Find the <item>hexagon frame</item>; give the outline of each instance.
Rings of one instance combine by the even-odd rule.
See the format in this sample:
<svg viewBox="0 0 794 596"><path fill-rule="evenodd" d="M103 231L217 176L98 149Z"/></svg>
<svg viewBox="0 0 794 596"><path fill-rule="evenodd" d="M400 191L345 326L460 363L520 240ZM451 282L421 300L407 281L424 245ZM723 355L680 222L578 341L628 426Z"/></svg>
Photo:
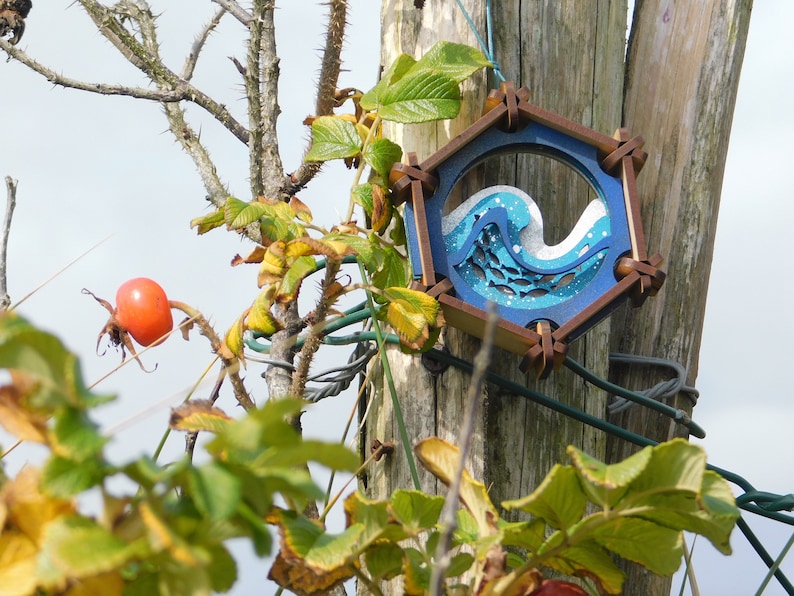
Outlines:
<svg viewBox="0 0 794 596"><path fill-rule="evenodd" d="M619 129L613 139L527 102L528 89L515 90L511 82L490 93L482 118L420 164L415 154L408 153L408 164L395 164L390 174L393 201L406 204L405 217L410 259L415 279L414 286L439 299L448 323L480 338L484 334L487 296L464 280L451 256L442 226L444 204L459 181L471 169L492 155L524 151L549 155L582 174L606 206L609 233L601 243L581 249L590 257L590 277L560 303L537 308L512 307L509 299L497 305L500 319L494 343L502 348L524 356L521 366L524 371L532 367L541 379L562 364L570 342L604 319L628 296L636 307L660 289L666 276L659 268L663 258L658 254L647 257L637 197L636 176L646 160L642 137L630 137L625 129ZM481 234L489 225L505 234L510 221L508 211L489 207L486 200L484 209L470 220ZM586 265L584 256L572 262L568 277L579 273ZM505 294L517 295L517 286L500 287ZM524 271L511 281L528 285ZM462 252L478 250L469 239ZM552 269L558 280L567 273L564 269ZM523 269L540 279L539 269ZM517 270L497 262L496 269ZM492 277L487 285L495 286Z"/></svg>

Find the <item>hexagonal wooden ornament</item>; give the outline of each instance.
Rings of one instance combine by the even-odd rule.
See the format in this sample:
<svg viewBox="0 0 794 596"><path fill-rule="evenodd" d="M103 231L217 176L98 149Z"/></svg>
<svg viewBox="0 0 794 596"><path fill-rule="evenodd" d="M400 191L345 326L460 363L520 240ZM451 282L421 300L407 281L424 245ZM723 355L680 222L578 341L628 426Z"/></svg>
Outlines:
<svg viewBox="0 0 794 596"><path fill-rule="evenodd" d="M641 137L631 137L621 128L613 139L527 102L530 92L507 83L489 95L484 116L438 151L419 164L415 154L408 154L408 164L395 164L389 177L394 201L405 204L406 231L415 286L438 298L448 323L480 338L484 332L487 302L496 303L500 319L494 342L502 348L524 356L522 370L532 368L541 379L562 363L570 342L598 323L629 296L636 307L658 291L664 280L661 255L647 256L639 211L635 178L647 158ZM566 239L552 247L544 244L542 215L535 201L524 190L503 183L476 191L453 209L444 208L459 181L475 167L494 155L526 152L549 156L573 169L585 179L595 195Z"/></svg>

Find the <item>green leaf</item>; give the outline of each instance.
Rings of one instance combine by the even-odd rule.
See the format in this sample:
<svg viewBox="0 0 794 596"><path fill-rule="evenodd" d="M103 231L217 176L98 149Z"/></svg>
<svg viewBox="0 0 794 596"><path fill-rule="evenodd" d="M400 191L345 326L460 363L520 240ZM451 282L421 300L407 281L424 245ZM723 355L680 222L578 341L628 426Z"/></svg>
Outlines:
<svg viewBox="0 0 794 596"><path fill-rule="evenodd" d="M459 84L481 69L493 65L483 53L475 48L462 44L440 41L428 50L411 69L411 72L427 69L442 73Z"/></svg>
<svg viewBox="0 0 794 596"><path fill-rule="evenodd" d="M359 466L359 455L340 443L330 443L313 440L303 440L295 444L273 447L260 454L252 464L252 469L265 468L279 465L285 467L299 466L311 461L324 465L333 470L355 471Z"/></svg>
<svg viewBox="0 0 794 596"><path fill-rule="evenodd" d="M397 545L391 542L377 543L365 551L365 558L367 571L372 579L376 582L392 579L401 573L403 561L403 550Z"/></svg>
<svg viewBox="0 0 794 596"><path fill-rule="evenodd" d="M27 405L43 414L53 414L59 407L68 406L81 409L92 407L111 401L113 397L94 394L87 389L81 374L77 357L66 349L60 340L48 333L38 330L25 320L13 313L5 312L0 317L0 368L19 371L31 377L37 384L36 390L28 397Z"/></svg>
<svg viewBox="0 0 794 596"><path fill-rule="evenodd" d="M67 577L82 578L117 569L134 557L144 555L147 551L145 543L141 541L129 543L117 537L94 521L81 516L72 515L59 517L47 525L43 534L39 562L39 575L46 585L55 585Z"/></svg>
<svg viewBox="0 0 794 596"><path fill-rule="evenodd" d="M375 86L368 92L364 94L360 100L359 104L364 110L371 111L376 110L380 103L380 99L388 87L395 83L416 64L416 60L407 54L401 54L383 74L381 78Z"/></svg>
<svg viewBox="0 0 794 596"><path fill-rule="evenodd" d="M189 594L193 596L211 596L211 582L206 569L187 564L183 564L172 558L169 558L159 562L157 578L158 582L159 594Z"/></svg>
<svg viewBox="0 0 794 596"><path fill-rule="evenodd" d="M587 500L578 478L577 473L573 467L556 464L535 491L529 495L521 499L503 502L503 506L507 509L520 509L542 519L553 528L565 530L580 521L587 505Z"/></svg>
<svg viewBox="0 0 794 596"><path fill-rule="evenodd" d="M257 221L268 212L268 205L256 201L248 203L232 197L228 197L225 207L225 220L229 229L240 229Z"/></svg>
<svg viewBox="0 0 794 596"><path fill-rule="evenodd" d="M312 146L305 158L305 162L320 162L343 158L354 157L360 153L363 145L361 138L354 124L344 119L333 116L321 116L312 122Z"/></svg>
<svg viewBox="0 0 794 596"><path fill-rule="evenodd" d="M700 492L703 475L706 469L706 455L703 449L682 439L674 439L653 448L650 460L631 485L632 499L645 492L658 494L663 491L686 491L694 495Z"/></svg>
<svg viewBox="0 0 794 596"><path fill-rule="evenodd" d="M546 539L547 528L546 523L543 519L535 518L528 522L508 523L501 519L499 528L502 535L502 546L517 546L531 553L536 553L543 544Z"/></svg>
<svg viewBox="0 0 794 596"><path fill-rule="evenodd" d="M394 224L391 226L389 235L394 245L399 247L406 245L407 241L406 236L404 219L399 211L394 208L392 216ZM391 285L401 285L399 284L388 284Z"/></svg>
<svg viewBox="0 0 794 596"><path fill-rule="evenodd" d="M475 560L474 556L466 552L459 552L452 557L446 573L446 577L456 577L466 572L471 567Z"/></svg>
<svg viewBox="0 0 794 596"><path fill-rule="evenodd" d="M397 490L392 494L390 507L394 516L403 526L406 531L412 535L416 535L423 530L433 528L438 521L444 502L444 498L440 496L431 496L419 491L411 490Z"/></svg>
<svg viewBox="0 0 794 596"><path fill-rule="evenodd" d="M261 218L260 227L260 231L263 238L273 242L280 241L287 242L306 235L306 230L302 225L276 217L266 217Z"/></svg>
<svg viewBox="0 0 794 596"><path fill-rule="evenodd" d="M720 474L710 470L704 472L700 495L698 501L700 506L703 507L704 513L712 515L718 518L737 519L740 515L740 510L736 505L734 496L729 484Z"/></svg>
<svg viewBox="0 0 794 596"><path fill-rule="evenodd" d="M654 573L661 575L668 575L674 573L680 565L683 553L682 533L642 519L622 517L598 526L593 532L589 532L588 536L607 549L628 560L639 563Z"/></svg>
<svg viewBox="0 0 794 596"><path fill-rule="evenodd" d="M685 530L703 535L721 552L726 555L732 553L729 541L731 532L739 515L738 509L734 507L734 514L716 515L702 506L702 501L696 497L685 494L668 494L666 495L657 495L635 502L635 506L639 509L637 516L675 530ZM719 481L726 484L725 488L730 492L730 488L720 476ZM732 507L729 500L725 507ZM733 499L732 495L728 495L728 499Z"/></svg>
<svg viewBox="0 0 794 596"><path fill-rule="evenodd" d="M422 553L414 548L406 548L404 551L404 577L405 583L404 587L406 595L417 596L428 593L431 570L428 566Z"/></svg>
<svg viewBox="0 0 794 596"><path fill-rule="evenodd" d="M279 511L276 516L282 537L282 554L290 558L301 558L301 564L315 572L320 571L329 572L343 570L356 553L356 546L364 527L358 524L347 528L342 534L335 535L328 533L315 521L290 511Z"/></svg>
<svg viewBox="0 0 794 596"><path fill-rule="evenodd" d="M346 245L359 257L362 262L367 262L373 259L377 248L370 239L353 234L332 232L323 237L324 240L335 242L340 242ZM370 185L361 185L365 187Z"/></svg>
<svg viewBox="0 0 794 596"><path fill-rule="evenodd" d="M373 207L372 188L373 188L371 183L369 183L356 185L351 192L353 201L358 204L364 207L364 211L371 219Z"/></svg>
<svg viewBox="0 0 794 596"><path fill-rule="evenodd" d="M287 302L296 299L302 283L305 278L317 271L317 260L312 256L303 256L295 259L283 277L278 289L277 298L280 302Z"/></svg>
<svg viewBox="0 0 794 596"><path fill-rule="evenodd" d="M389 246L384 246L378 255L378 260L374 265L374 270L368 266L367 269L370 274L370 280L373 285L378 288L383 289L391 287L403 287L407 285L408 281L407 259L400 254L397 250Z"/></svg>
<svg viewBox="0 0 794 596"><path fill-rule="evenodd" d="M600 585L602 592L610 594L621 594L624 580L624 574L616 565L612 556L595 541L584 541L578 545L565 548L559 555L542 559L543 565L554 569L566 575L592 578ZM562 532L556 532L549 540L557 547L562 539Z"/></svg>
<svg viewBox="0 0 794 596"><path fill-rule="evenodd" d="M412 71L386 90L381 99L381 106L378 111L379 116L384 120L402 123L415 123L454 118L459 113L461 98L458 83L445 74L426 70Z"/></svg>
<svg viewBox="0 0 794 596"><path fill-rule="evenodd" d="M238 572L235 560L223 545L218 544L209 547L210 557L210 563L207 569L207 573L210 579L213 592L225 593L230 591L237 579Z"/></svg>
<svg viewBox="0 0 794 596"><path fill-rule="evenodd" d="M89 458L85 460L78 461L58 456L52 456L46 463L43 469L41 484L42 490L52 496L63 498L68 498L101 483L108 472L106 464L100 458Z"/></svg>
<svg viewBox="0 0 794 596"><path fill-rule="evenodd" d="M400 525L391 521L387 503L383 501L369 500L358 492L354 492L345 499L344 506L347 527L357 524L364 526L359 541L359 547L363 548L367 547L376 541L380 543L387 542L397 542L408 537Z"/></svg>
<svg viewBox="0 0 794 596"><path fill-rule="evenodd" d="M72 407L67 407L55 416L54 432L55 442L53 449L55 453L69 459L80 461L100 454L107 441L101 434L97 425L86 415L85 411Z"/></svg>
<svg viewBox="0 0 794 596"><path fill-rule="evenodd" d="M204 234L211 230L224 225L226 221L225 214L223 209L219 209L206 215L195 218L190 221L190 228L197 228L197 233L200 235Z"/></svg>
<svg viewBox="0 0 794 596"><path fill-rule="evenodd" d="M567 451L582 482L583 488L592 501L602 507L612 507L627 491L631 482L644 470L652 455L652 447L647 447L638 452L619 463L608 465L570 445Z"/></svg>
<svg viewBox="0 0 794 596"><path fill-rule="evenodd" d="M239 479L224 466L218 463L211 462L200 467L191 469L188 477L190 494L198 510L205 516L214 521L226 520L235 513L241 498L241 484Z"/></svg>
<svg viewBox="0 0 794 596"><path fill-rule="evenodd" d="M123 467L122 470L124 474L147 490L151 490L157 484L165 481L174 474L174 466L161 467L152 459L148 456L144 455Z"/></svg>
<svg viewBox="0 0 794 596"><path fill-rule="evenodd" d="M395 162L399 162L402 157L402 150L400 146L386 138L382 138L376 140L369 144L364 148L363 155L364 159L368 165L385 179L388 179L390 171Z"/></svg>

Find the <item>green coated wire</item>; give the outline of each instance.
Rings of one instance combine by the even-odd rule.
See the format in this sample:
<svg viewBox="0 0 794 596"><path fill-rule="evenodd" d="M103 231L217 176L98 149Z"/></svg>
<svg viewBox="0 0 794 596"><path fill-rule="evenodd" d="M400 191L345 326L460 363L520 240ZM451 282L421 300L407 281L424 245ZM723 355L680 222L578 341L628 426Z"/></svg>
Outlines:
<svg viewBox="0 0 794 596"><path fill-rule="evenodd" d="M386 343L383 337L379 322L376 317L372 317L374 332L379 350L378 350L391 397L393 405L394 414L397 421L400 434L401 441L403 445L415 490L421 491L421 486L416 465L410 443L391 371L390 366L385 348ZM376 311L371 292L367 290L367 300L370 312L375 313ZM366 272L363 265L359 263L362 279L366 279Z"/></svg>
<svg viewBox="0 0 794 596"><path fill-rule="evenodd" d="M755 596L760 596L778 570L780 565L790 549L794 544L794 535L793 533L777 558L769 568L767 574L755 594Z"/></svg>

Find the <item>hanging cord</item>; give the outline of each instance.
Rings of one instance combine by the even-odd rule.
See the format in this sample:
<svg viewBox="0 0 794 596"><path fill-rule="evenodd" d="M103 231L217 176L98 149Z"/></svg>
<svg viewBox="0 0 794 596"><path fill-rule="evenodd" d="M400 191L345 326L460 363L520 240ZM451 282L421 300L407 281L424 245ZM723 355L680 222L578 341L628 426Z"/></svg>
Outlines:
<svg viewBox="0 0 794 596"><path fill-rule="evenodd" d="M650 388L635 392L660 402L673 397L682 392L691 402L693 407L697 404L699 392L696 388L686 385L687 370L679 363L671 360L639 355L611 353L609 357L611 362L630 365L644 365L671 369L676 372L676 377L658 383ZM607 407L609 414L617 414L633 406L635 402L620 396L613 396L613 400Z"/></svg>
<svg viewBox="0 0 794 596"><path fill-rule="evenodd" d="M478 32L474 23L469 14L463 5L462 0L456 0L457 3L466 21L478 42L487 59L492 63L492 67L494 74L501 82L507 81L501 72L498 62L494 59L493 42L492 11L491 6L491 0L486 0L486 27L487 45Z"/></svg>

